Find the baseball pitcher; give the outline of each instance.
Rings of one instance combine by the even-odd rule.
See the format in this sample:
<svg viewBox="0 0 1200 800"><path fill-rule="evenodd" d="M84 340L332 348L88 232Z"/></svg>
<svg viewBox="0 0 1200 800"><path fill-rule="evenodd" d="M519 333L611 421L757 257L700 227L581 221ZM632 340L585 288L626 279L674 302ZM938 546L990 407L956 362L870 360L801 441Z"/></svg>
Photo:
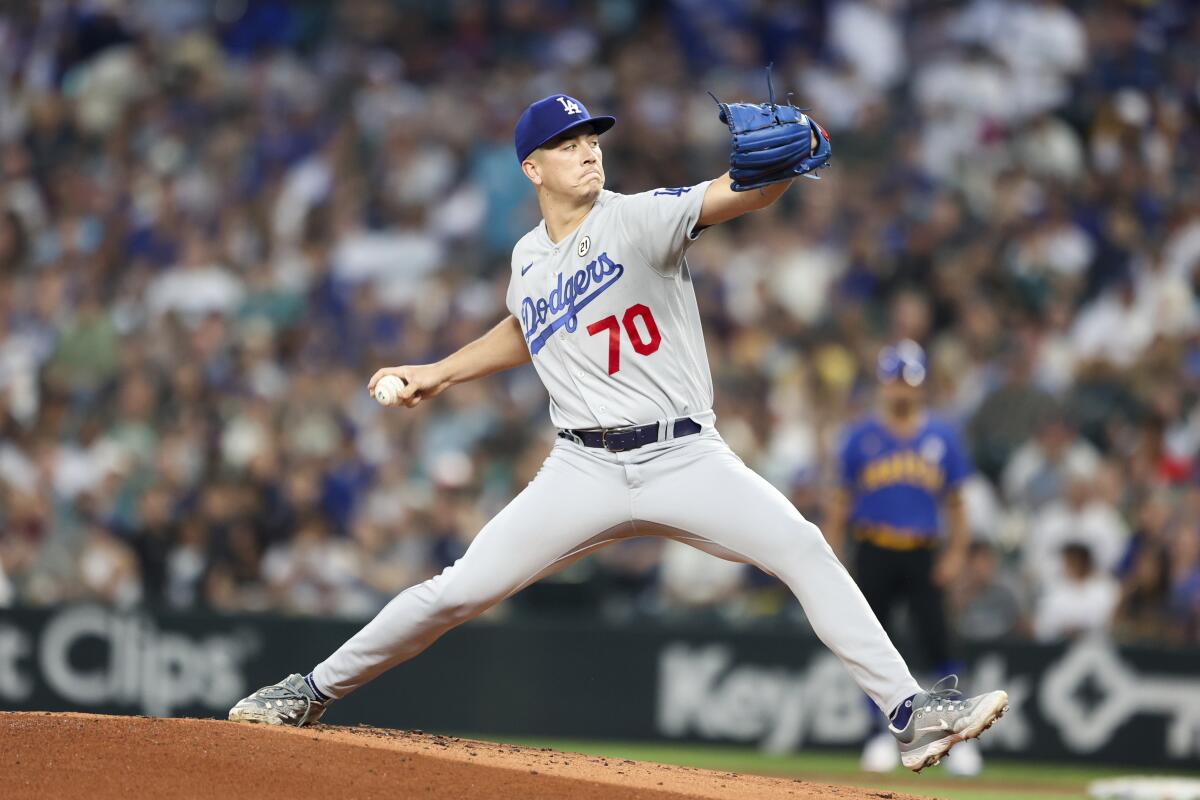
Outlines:
<svg viewBox="0 0 1200 800"><path fill-rule="evenodd" d="M818 124L789 104L720 104L720 115L734 138L730 172L708 182L627 195L606 191L600 136L616 123L612 116L593 117L579 100L557 93L529 105L515 127L515 151L521 170L535 188L543 221L514 245L507 301L510 314L487 334L437 363L383 368L369 380L370 391L388 375L404 382L396 403L411 408L458 384L532 361L550 396L550 418L558 431L556 443L533 481L481 530L463 557L440 574L399 594L371 622L307 675L295 674L240 701L229 713L230 720L296 725L314 723L332 703L430 646L442 634L542 578L616 540L645 534L670 537L726 559L753 564L782 580L798 598L818 635L890 720L906 766L916 770L936 763L955 743L977 736L1008 708L1003 690L963 700L955 691L923 691L819 530L730 450L714 426L713 389L686 252L705 229L775 203L797 175L809 175L829 162L830 139Z"/></svg>

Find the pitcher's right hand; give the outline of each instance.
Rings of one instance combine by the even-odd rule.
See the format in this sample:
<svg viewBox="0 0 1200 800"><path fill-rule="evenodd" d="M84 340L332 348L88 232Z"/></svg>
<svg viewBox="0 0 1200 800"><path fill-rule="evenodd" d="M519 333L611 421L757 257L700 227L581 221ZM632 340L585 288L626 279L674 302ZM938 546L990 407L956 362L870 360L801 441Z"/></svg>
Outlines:
<svg viewBox="0 0 1200 800"><path fill-rule="evenodd" d="M405 385L398 396L398 403L409 408L417 406L422 400L439 394L449 385L438 364L387 367L375 372L368 384L368 392L374 396L374 390L378 381L386 375L394 375L404 381Z"/></svg>

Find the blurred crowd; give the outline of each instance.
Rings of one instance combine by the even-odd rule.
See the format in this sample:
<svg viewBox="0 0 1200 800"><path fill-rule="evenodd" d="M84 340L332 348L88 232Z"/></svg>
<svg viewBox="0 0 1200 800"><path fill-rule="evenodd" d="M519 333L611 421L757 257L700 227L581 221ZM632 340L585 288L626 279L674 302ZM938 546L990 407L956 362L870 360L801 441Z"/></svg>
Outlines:
<svg viewBox="0 0 1200 800"><path fill-rule="evenodd" d="M1047 641L1103 630L1123 641L1200 642L1200 181L1200 17L1189 2L829 0L825 2L473 0L288 4L279 0L50 0L0 6L0 604L46 605L83 598L167 608L370 616L398 591L452 563L483 524L532 477L552 442L544 391L529 367L454 389L413 411L382 409L365 392L377 367L435 360L477 336L501 318L512 245L539 217L510 145L514 120L532 99L565 90L619 122L602 140L611 190L688 185L723 173L729 137L706 90L728 101L765 99L764 64L775 62L774 82L831 131L835 160L820 182L800 181L770 210L706 232L689 253L715 379L718 426L734 449L819 524L837 471L833 460L841 430L875 403L874 358L881 344L909 336L930 351L929 406L964 430L978 471L966 486L973 555L950 597L960 634L976 638L1028 636ZM638 540L611 547L512 600L507 613L585 609L615 618L713 616L740 623L794 619L796 604L774 580L672 543Z"/></svg>

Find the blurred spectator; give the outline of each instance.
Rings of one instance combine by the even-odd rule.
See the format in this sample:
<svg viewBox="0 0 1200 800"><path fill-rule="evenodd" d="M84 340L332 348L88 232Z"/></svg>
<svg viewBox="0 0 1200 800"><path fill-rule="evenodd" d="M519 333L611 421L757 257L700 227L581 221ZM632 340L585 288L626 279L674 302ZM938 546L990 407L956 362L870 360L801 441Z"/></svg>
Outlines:
<svg viewBox="0 0 1200 800"><path fill-rule="evenodd" d="M1036 436L1017 449L1009 460L1002 476L1004 498L1010 504L1027 513L1035 512L1048 502L1062 496L1071 475L1087 476L1095 473L1099 466L1100 458L1095 448L1075 433L1065 415L1060 412L1050 415L1039 425Z"/></svg>
<svg viewBox="0 0 1200 800"><path fill-rule="evenodd" d="M351 590L356 596L353 601L358 606L348 609L348 613L356 613L364 616L378 611L397 594L409 587L430 577L433 570L429 568L429 556L427 544L408 532L406 519L394 518L379 523L365 515L358 518L353 533L357 550L354 554L358 560L356 571L361 582Z"/></svg>
<svg viewBox="0 0 1200 800"><path fill-rule="evenodd" d="M1091 547L1084 544L1068 543L1061 549L1060 556L1063 566L1063 579L1048 588L1037 604L1033 619L1033 634L1038 641L1048 642L1090 633L1109 631L1113 612L1119 600L1119 588L1115 579L1095 568Z"/></svg>
<svg viewBox="0 0 1200 800"><path fill-rule="evenodd" d="M84 536L79 556L80 597L108 603L118 606L130 606L141 599L141 588L136 557L132 550L109 531L98 525L90 525Z"/></svg>
<svg viewBox="0 0 1200 800"><path fill-rule="evenodd" d="M167 605L168 565L172 543L180 539L176 530L175 515L170 494L162 487L151 487L140 497L137 526L130 533L130 544L138 560L141 579L141 597L144 602L154 605Z"/></svg>
<svg viewBox="0 0 1200 800"><path fill-rule="evenodd" d="M1089 567L1094 567L1098 573L1111 576L1127 546L1128 530L1118 511L1100 495L1096 488L1096 471L1080 468L1066 474L1065 496L1047 504L1032 518L1022 553L1026 569L1039 591L1049 591L1064 578L1067 570L1061 556L1067 544L1087 548L1089 557Z"/></svg>
<svg viewBox="0 0 1200 800"><path fill-rule="evenodd" d="M1169 618L1167 612L1171 583L1171 560L1165 541L1159 540L1160 534L1142 529L1133 538L1138 543L1131 546L1122 576L1120 604L1116 616L1116 631L1124 641L1152 641L1164 639L1169 627Z"/></svg>
<svg viewBox="0 0 1200 800"><path fill-rule="evenodd" d="M355 580L354 554L348 542L332 539L328 523L316 514L299 521L290 541L272 546L263 557L262 574L276 606L290 612L331 615L362 615L369 610L356 605L349 592Z"/></svg>
<svg viewBox="0 0 1200 800"><path fill-rule="evenodd" d="M672 540L664 543L658 575L659 604L666 611L711 609L736 598L743 587L746 568L744 564L723 560L686 544Z"/></svg>
<svg viewBox="0 0 1200 800"><path fill-rule="evenodd" d="M95 291L89 291L81 300L74 319L63 331L48 367L47 380L55 384L86 395L93 395L104 387L106 383L115 377L118 370L119 333Z"/></svg>
<svg viewBox="0 0 1200 800"><path fill-rule="evenodd" d="M201 231L193 231L184 242L183 259L177 267L167 269L147 286L145 298L146 309L153 315L177 314L194 327L209 313L231 314L241 306L245 293L242 282L226 268L215 261L206 238Z"/></svg>
<svg viewBox="0 0 1200 800"><path fill-rule="evenodd" d="M1029 353L1015 350L1004 355L1008 378L985 398L971 420L968 431L979 469L991 478L997 477L1021 445L1033 435L1041 421L1053 413L1054 401L1049 394L1032 382L1032 363Z"/></svg>
<svg viewBox="0 0 1200 800"><path fill-rule="evenodd" d="M201 520L189 517L182 520L178 529L178 538L173 542L168 554L165 569L163 593L168 607L179 609L192 609L204 604L204 584L209 566L208 555L209 543L206 527Z"/></svg>
<svg viewBox="0 0 1200 800"><path fill-rule="evenodd" d="M952 585L948 598L956 635L964 640L989 641L1017 634L1023 618L1020 585L1015 576L1006 570L995 547L987 542L976 541L971 544L969 555L962 573Z"/></svg>
<svg viewBox="0 0 1200 800"><path fill-rule="evenodd" d="M1139 308L1133 280L1125 276L1119 283L1082 309L1074 327L1073 335L1075 350L1082 359L1103 359L1123 368L1131 367L1150 343L1156 326L1147 309Z"/></svg>
<svg viewBox="0 0 1200 800"><path fill-rule="evenodd" d="M1174 642L1194 642L1200 632L1200 530L1193 522L1184 528L1177 537L1171 551L1171 590L1170 607Z"/></svg>
<svg viewBox="0 0 1200 800"><path fill-rule="evenodd" d="M6 554L0 550L0 608L7 608L13 606L15 599L15 591L6 574L5 567Z"/></svg>

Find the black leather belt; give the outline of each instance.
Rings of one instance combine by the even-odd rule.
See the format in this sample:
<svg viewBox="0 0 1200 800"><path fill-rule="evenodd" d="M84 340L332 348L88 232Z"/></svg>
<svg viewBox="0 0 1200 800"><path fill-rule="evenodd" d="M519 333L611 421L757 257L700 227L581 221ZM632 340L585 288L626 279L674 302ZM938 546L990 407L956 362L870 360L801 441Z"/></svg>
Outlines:
<svg viewBox="0 0 1200 800"><path fill-rule="evenodd" d="M612 452L622 452L632 450L659 441L659 423L652 423L647 425L622 428L559 430L558 436L591 448L602 448ZM682 418L675 421L672 428L672 438L676 439L698 433L702 430L702 426L690 418Z"/></svg>

